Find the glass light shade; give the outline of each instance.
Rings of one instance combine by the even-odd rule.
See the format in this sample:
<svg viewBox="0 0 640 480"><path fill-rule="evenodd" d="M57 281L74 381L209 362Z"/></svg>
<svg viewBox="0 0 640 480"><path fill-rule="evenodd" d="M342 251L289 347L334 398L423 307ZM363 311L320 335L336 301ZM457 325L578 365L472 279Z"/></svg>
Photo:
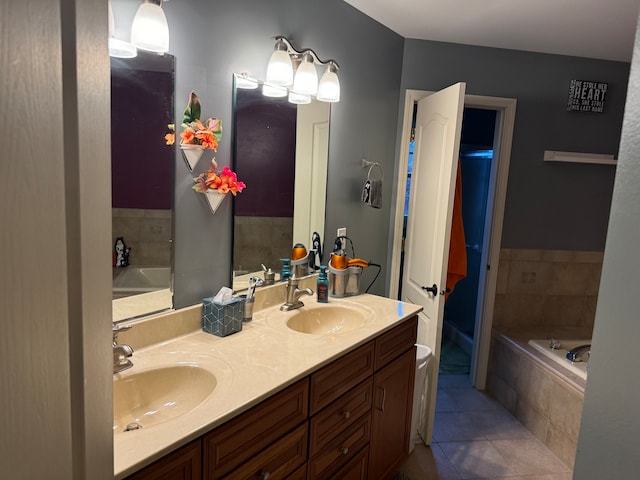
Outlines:
<svg viewBox="0 0 640 480"><path fill-rule="evenodd" d="M317 99L326 102L338 102L340 98L340 86L338 77L336 73L336 67L331 62L327 67L327 69L321 78L318 87Z"/></svg>
<svg viewBox="0 0 640 480"><path fill-rule="evenodd" d="M296 92L301 94L316 95L318 88L318 78L316 68L313 61L313 57L308 52L303 55L302 61L296 71L293 84L293 90Z"/></svg>
<svg viewBox="0 0 640 480"><path fill-rule="evenodd" d="M144 3L139 6L133 21L131 33L131 43L138 48L149 51L159 53L166 53L169 49L169 30L165 14L160 6L150 3Z"/></svg>
<svg viewBox="0 0 640 480"><path fill-rule="evenodd" d="M258 81L255 79L249 76L245 73L240 74L235 74L235 85L237 88L248 89L257 89L258 85Z"/></svg>
<svg viewBox="0 0 640 480"><path fill-rule="evenodd" d="M124 58L133 58L137 56L137 48L128 42L118 39L111 37L108 42L109 54L111 57Z"/></svg>
<svg viewBox="0 0 640 480"><path fill-rule="evenodd" d="M312 101L310 95L302 94L292 91L290 91L288 96L288 100L290 103L297 104L308 104Z"/></svg>
<svg viewBox="0 0 640 480"><path fill-rule="evenodd" d="M271 85L264 83L262 89L262 95L269 97L283 97L287 96L287 89L283 87Z"/></svg>
<svg viewBox="0 0 640 480"><path fill-rule="evenodd" d="M288 86L293 83L293 68L290 56L286 50L286 46L282 41L280 41L284 46L285 50L281 50L278 43L276 44L276 48L271 56L267 67L266 80L269 83L273 85Z"/></svg>

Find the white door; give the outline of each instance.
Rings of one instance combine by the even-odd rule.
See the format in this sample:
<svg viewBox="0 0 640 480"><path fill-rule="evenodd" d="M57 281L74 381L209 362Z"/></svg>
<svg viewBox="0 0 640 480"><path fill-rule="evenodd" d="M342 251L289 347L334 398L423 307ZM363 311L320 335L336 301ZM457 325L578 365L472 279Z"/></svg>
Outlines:
<svg viewBox="0 0 640 480"><path fill-rule="evenodd" d="M418 427L426 444L431 443L436 396L436 391L444 309L444 292L446 279L452 214L466 84L458 83L419 101L416 118L414 155L405 246L405 258L402 291L402 300L421 305L425 308L419 315L418 342L429 346L433 353L429 369L426 404L423 414L424 422Z"/></svg>

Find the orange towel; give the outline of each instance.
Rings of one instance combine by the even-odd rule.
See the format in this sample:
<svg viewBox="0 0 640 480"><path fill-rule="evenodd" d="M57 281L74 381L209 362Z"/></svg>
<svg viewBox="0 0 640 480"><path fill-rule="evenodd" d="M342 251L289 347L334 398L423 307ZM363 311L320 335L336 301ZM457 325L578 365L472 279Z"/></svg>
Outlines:
<svg viewBox="0 0 640 480"><path fill-rule="evenodd" d="M467 263L466 246L462 214L462 196L461 173L460 162L458 162L453 208L449 254L446 286L445 301L453 291L457 282L465 278L467 274Z"/></svg>

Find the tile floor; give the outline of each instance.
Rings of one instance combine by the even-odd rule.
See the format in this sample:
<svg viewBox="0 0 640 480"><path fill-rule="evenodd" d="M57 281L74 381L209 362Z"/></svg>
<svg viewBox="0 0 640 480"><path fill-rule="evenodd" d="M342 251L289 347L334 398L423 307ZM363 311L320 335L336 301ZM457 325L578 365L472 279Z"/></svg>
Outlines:
<svg viewBox="0 0 640 480"><path fill-rule="evenodd" d="M483 480L507 478L511 480L572 480L572 471L566 466L498 403L486 394L471 387L468 375L440 375L433 438L430 448L419 443L412 454L401 466L397 478L416 480L459 480L464 479Z"/></svg>

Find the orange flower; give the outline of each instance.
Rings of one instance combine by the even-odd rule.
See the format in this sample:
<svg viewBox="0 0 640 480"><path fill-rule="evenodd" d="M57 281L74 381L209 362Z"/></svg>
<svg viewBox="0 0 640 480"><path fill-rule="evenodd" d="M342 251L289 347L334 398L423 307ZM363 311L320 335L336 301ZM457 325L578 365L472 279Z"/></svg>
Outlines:
<svg viewBox="0 0 640 480"><path fill-rule="evenodd" d="M187 127L184 131L180 133L180 135L182 139L182 143L187 143L185 144L194 143L195 133L191 128Z"/></svg>
<svg viewBox="0 0 640 480"><path fill-rule="evenodd" d="M165 136L166 144L169 145L173 145L175 142L175 134L173 133L167 133Z"/></svg>

